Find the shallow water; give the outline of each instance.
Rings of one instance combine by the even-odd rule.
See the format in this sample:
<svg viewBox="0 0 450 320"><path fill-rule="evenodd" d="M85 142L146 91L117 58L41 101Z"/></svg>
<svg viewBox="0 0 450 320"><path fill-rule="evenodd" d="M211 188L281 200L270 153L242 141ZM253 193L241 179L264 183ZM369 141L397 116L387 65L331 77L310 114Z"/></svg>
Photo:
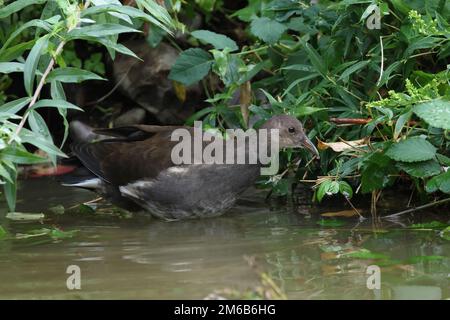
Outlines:
<svg viewBox="0 0 450 320"><path fill-rule="evenodd" d="M370 218L359 224L357 217L342 218L328 226L320 225L320 213L330 209L302 207L298 208L287 204L269 205L264 201L264 193L252 191L225 216L211 219L176 222L166 222L138 217L128 218L89 214L48 214L43 222L15 222L4 218L4 203L1 208L0 223L9 233L9 237L0 241L0 298L7 299L31 298L119 299L201 299L213 293L222 296L235 292L245 292L261 286L265 292L272 290L261 282L260 275L264 273L291 299L450 299L450 241L442 237L438 230L414 230L408 227L413 223L439 219L447 225L450 214L443 212L436 217L425 213L416 217L427 217L420 221L407 219L395 223L386 221L375 225ZM66 207L95 198L91 192L60 187L55 181L43 179L24 182L20 191L21 199L18 206L19 211L46 212L49 207L62 204ZM46 235L22 239L16 237L44 227L79 231L71 238L53 239ZM68 290L66 286L66 270L69 265L78 265L81 270L81 290ZM381 286L380 290L367 288L367 268L372 265L379 265L381 272Z"/></svg>

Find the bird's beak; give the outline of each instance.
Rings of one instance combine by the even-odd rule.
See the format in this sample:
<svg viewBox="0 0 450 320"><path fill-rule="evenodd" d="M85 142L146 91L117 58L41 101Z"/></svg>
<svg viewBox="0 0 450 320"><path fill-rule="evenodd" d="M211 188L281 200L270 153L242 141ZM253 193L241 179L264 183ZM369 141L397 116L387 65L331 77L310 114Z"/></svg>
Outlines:
<svg viewBox="0 0 450 320"><path fill-rule="evenodd" d="M309 150L311 153L315 155L317 159L320 159L320 157L319 153L317 149L310 139L309 138L305 136L305 138L302 142L302 146Z"/></svg>

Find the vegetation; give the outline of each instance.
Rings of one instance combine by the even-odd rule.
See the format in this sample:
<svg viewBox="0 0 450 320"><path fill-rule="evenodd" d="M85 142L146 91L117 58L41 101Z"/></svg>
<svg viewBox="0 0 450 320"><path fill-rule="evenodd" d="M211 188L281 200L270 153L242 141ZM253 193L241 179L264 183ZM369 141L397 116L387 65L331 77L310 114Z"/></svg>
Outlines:
<svg viewBox="0 0 450 320"><path fill-rule="evenodd" d="M62 83L78 83L85 80L103 79L91 70L85 62L84 69L68 66L62 54L65 45L76 40L81 40L98 43L106 47L113 59L117 52L136 57L134 53L118 42L118 35L124 33L139 32L133 25L136 19L141 19L157 26L170 33L172 21L166 10L151 0L136 0L137 8L122 5L119 1L105 1L95 0L91 1L49 0L18 0L10 3L0 9L1 27L0 72L7 74L21 71L27 96L12 100L2 105L0 111L1 130L0 135L0 176L4 185L4 193L11 211L15 210L17 179L17 166L23 164L33 164L47 161L47 159L35 155L27 151L24 144L30 144L44 151L55 165L58 156L66 156L55 143L44 119L36 110L43 107L57 108L65 125L64 144L68 132L67 109L83 110L66 100ZM23 21L21 17L28 18L34 5L40 5L41 10L39 18ZM41 99L41 93L45 85L50 85L51 99ZM30 129L24 127L27 122ZM24 113L19 115L24 108Z"/></svg>
<svg viewBox="0 0 450 320"><path fill-rule="evenodd" d="M450 192L449 150L450 110L450 3L442 0L423 1L389 0L302 1L286 0L249 0L237 10L227 9L220 0L166 0L163 7L151 0L137 0L134 7L120 4L117 0L90 1L52 0L27 1L17 0L0 8L1 27L0 72L7 75L1 78L0 88L4 93L10 82L7 73L23 72L25 97L8 97L1 93L0 174L10 209L14 209L18 165L35 163L47 160L28 152L24 145L31 144L45 152L55 164L57 156L65 156L56 144L44 120L35 109L45 107L57 107L67 128L66 110L79 108L66 101L62 84L102 78L104 70L91 67L98 64L77 61L63 50L75 39L98 43L106 47L113 59L115 52L132 55L131 51L117 42L117 34L134 32L143 27L135 21L141 19L154 25L147 40L154 47L162 41L174 43L170 29L177 28L187 33L190 47L181 52L169 75L180 90L201 80L210 105L193 115L187 123L202 118L206 127L226 128L232 126L248 127L249 118L262 120L279 113L293 114L304 121L310 137L322 149L320 162L311 161L301 166L290 176L284 174L263 183L279 194L288 194L290 185L303 181L315 182L315 200L320 201L325 197L340 193L347 201L356 193L371 194L373 211L383 189L402 183L410 184L423 201L433 198L445 198ZM204 16L210 28L191 30L180 22L180 15ZM286 168L295 168L299 154L306 156L304 151L284 151L282 159ZM380 29L368 29L366 21L374 16L374 7L380 10ZM41 92L44 85L50 85L51 99L41 99ZM233 26L222 31L214 22L214 17ZM40 18L25 20L35 8L41 8ZM239 104L233 105L233 96L237 90L241 91Z"/></svg>

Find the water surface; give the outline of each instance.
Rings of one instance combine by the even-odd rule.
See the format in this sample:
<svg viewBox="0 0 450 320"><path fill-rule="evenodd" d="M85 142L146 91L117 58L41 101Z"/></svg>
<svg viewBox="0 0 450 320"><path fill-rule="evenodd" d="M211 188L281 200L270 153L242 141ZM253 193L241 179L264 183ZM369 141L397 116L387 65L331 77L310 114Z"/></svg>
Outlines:
<svg viewBox="0 0 450 320"><path fill-rule="evenodd" d="M438 216L425 214L408 217L398 222L374 222L370 219L360 223L356 217L342 218L330 223L322 223L321 213L330 209L311 208L307 205L299 207L284 203L274 205L264 201L264 193L251 191L225 216L211 219L176 222L164 222L139 216L130 218L87 213L81 214L62 214L48 213L48 208L57 205L69 207L96 197L90 192L60 187L55 181L43 179L24 182L20 191L21 199L18 206L19 211L45 212L47 218L41 222L18 222L5 219L3 214L6 210L2 203L0 223L9 233L8 239L0 240L0 298L7 299L186 299L202 299L213 293L222 296L241 293L256 298L258 292L274 289L261 281L261 274L272 281L290 299L450 299L450 244L437 229L416 230L408 227L413 223L424 223L438 220L448 225L449 214L444 212ZM72 238L54 239L47 235L19 239L22 235L41 228L57 228L65 231L79 230ZM69 265L78 265L81 270L81 290L68 290L66 286L66 270ZM378 265L381 271L381 290L372 290L367 287L367 266Z"/></svg>

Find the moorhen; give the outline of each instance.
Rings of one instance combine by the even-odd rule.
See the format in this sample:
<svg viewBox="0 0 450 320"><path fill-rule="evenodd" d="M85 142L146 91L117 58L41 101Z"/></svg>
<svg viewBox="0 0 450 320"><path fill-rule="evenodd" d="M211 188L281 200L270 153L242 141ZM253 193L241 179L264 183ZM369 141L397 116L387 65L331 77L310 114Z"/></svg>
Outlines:
<svg viewBox="0 0 450 320"><path fill-rule="evenodd" d="M145 210L155 217L172 220L201 217L210 217L220 215L233 205L238 196L255 182L260 175L262 165L260 161L252 164L223 164L213 163L175 164L172 160L172 150L178 142L172 141L171 136L175 129L184 128L191 133L194 128L169 126L138 125L108 129L93 129L77 120L71 124L71 135L74 141L71 147L75 155L92 174L91 178L84 178L66 185L93 189L113 203L129 210ZM263 129L278 129L279 148L296 147L306 148L318 157L317 149L306 135L301 124L297 119L287 115L277 115L266 121L256 133ZM250 148L247 146L244 152L248 153ZM269 145L272 137L269 133Z"/></svg>

